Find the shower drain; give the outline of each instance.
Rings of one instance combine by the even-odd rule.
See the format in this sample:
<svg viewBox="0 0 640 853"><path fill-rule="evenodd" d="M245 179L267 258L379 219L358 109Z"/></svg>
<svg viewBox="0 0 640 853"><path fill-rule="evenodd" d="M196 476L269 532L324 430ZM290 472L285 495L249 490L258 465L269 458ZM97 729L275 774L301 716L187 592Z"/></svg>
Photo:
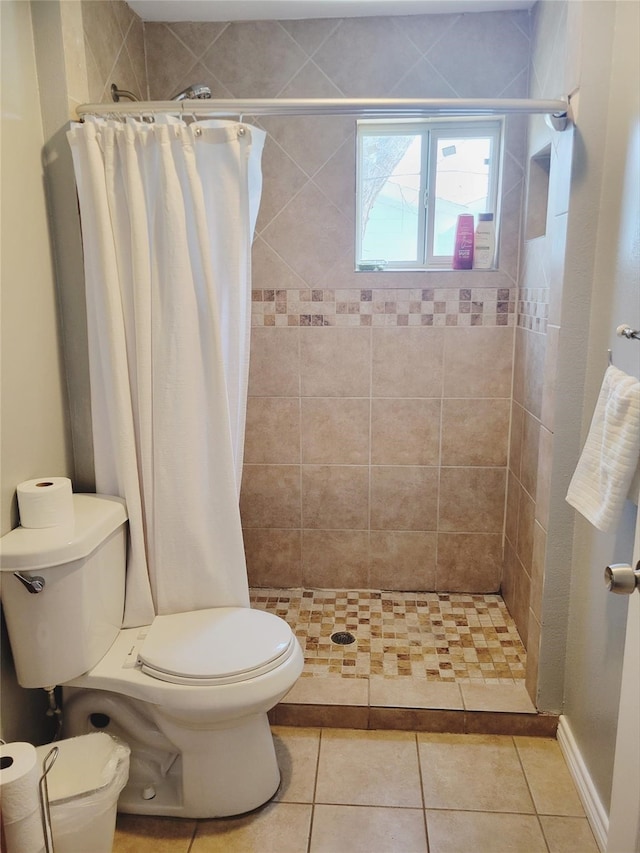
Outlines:
<svg viewBox="0 0 640 853"><path fill-rule="evenodd" d="M350 632L346 631L339 631L332 634L330 638L335 643L341 645L346 645L354 643L356 638Z"/></svg>

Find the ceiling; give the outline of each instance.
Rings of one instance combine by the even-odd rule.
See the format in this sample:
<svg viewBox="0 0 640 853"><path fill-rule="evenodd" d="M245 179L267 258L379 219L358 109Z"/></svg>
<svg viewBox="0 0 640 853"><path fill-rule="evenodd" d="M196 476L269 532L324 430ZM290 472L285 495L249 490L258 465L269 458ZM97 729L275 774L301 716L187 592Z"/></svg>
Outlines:
<svg viewBox="0 0 640 853"><path fill-rule="evenodd" d="M424 14L517 10L530 9L536 0L127 0L129 6L145 21L203 21L274 20L288 20L318 18Z"/></svg>

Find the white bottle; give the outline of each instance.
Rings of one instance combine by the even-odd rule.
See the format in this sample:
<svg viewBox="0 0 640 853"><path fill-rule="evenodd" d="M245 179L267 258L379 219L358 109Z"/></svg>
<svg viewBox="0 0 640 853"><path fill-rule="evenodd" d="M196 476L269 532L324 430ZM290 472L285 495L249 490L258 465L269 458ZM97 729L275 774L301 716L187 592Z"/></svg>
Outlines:
<svg viewBox="0 0 640 853"><path fill-rule="evenodd" d="M494 217L492 213L480 213L478 216L478 222L475 233L473 265L473 269L493 269L495 250L495 238Z"/></svg>

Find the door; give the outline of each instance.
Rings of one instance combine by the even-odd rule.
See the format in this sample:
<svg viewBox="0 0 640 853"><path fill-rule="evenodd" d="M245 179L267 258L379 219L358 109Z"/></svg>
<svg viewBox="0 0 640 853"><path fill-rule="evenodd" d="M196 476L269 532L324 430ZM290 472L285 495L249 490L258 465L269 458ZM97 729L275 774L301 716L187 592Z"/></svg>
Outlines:
<svg viewBox="0 0 640 853"><path fill-rule="evenodd" d="M629 602L617 736L607 848L607 853L640 853L640 589L629 595ZM632 566L637 566L640 559L640 510L637 517L635 540Z"/></svg>

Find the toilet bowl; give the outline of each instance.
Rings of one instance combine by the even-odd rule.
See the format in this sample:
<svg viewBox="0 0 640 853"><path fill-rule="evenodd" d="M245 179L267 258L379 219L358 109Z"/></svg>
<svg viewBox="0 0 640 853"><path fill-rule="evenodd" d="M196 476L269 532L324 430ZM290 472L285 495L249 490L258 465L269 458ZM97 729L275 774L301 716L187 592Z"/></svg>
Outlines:
<svg viewBox="0 0 640 853"><path fill-rule="evenodd" d="M19 682L23 687L63 686L64 734L67 738L102 730L121 738L131 747L129 780L118 801L119 811L198 818L228 816L252 810L270 799L278 788L280 778L267 712L290 690L302 671L303 658L299 643L284 620L264 612L242 607L222 607L156 617L148 627L122 628L127 514L120 499L93 495L74 495L75 522L73 529L15 530L1 538L2 599ZM36 571L45 585L36 595L28 589Z"/></svg>

